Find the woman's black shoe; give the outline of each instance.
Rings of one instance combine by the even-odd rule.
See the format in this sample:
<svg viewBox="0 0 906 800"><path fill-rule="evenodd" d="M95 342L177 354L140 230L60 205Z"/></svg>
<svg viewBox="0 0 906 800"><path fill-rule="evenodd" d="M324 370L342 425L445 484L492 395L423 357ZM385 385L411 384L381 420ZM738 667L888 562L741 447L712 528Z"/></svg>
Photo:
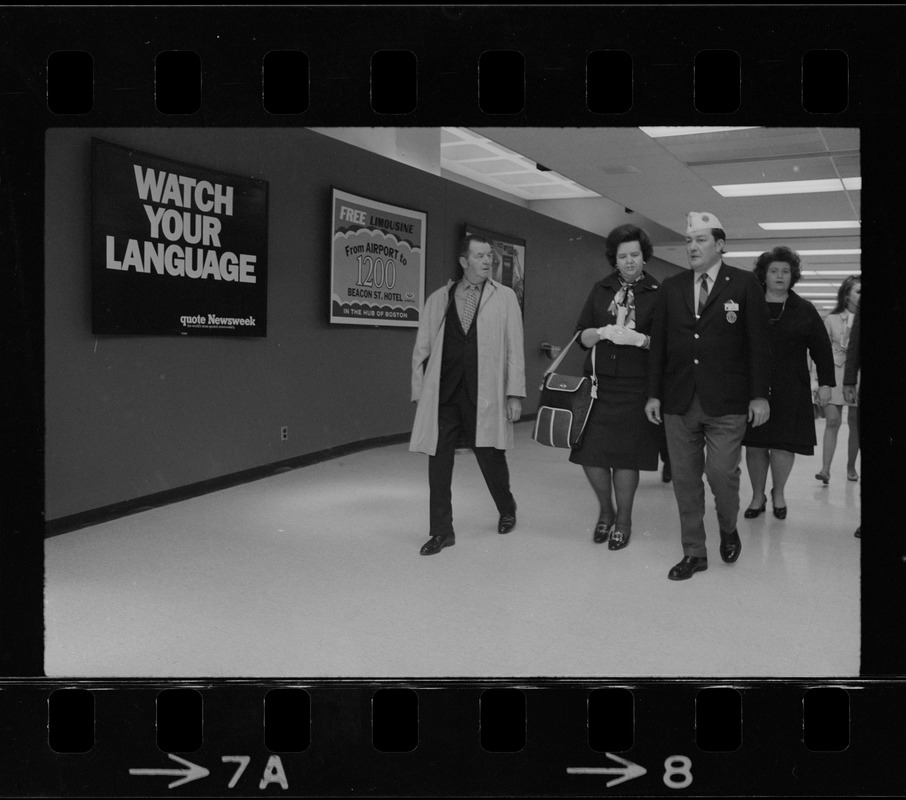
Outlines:
<svg viewBox="0 0 906 800"><path fill-rule="evenodd" d="M631 533L614 528L614 529L611 533L608 545L608 550L618 550L627 546L630 539Z"/></svg>
<svg viewBox="0 0 906 800"><path fill-rule="evenodd" d="M780 508L776 507L773 508L773 513L776 518L782 520L787 517L787 507L785 506Z"/></svg>
<svg viewBox="0 0 906 800"><path fill-rule="evenodd" d="M596 543L602 543L607 541L611 532L612 524L603 521L599 521L594 530L593 541Z"/></svg>
<svg viewBox="0 0 906 800"><path fill-rule="evenodd" d="M744 517L748 519L752 519L756 518L761 514L765 512L766 508L766 499L760 508L754 509L750 508L745 510Z"/></svg>

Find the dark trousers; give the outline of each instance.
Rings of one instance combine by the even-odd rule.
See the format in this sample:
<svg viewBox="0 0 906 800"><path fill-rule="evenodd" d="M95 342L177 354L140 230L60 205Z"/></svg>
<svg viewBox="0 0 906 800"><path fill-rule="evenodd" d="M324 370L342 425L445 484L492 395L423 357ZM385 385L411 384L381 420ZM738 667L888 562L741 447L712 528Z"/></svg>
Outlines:
<svg viewBox="0 0 906 800"><path fill-rule="evenodd" d="M747 418L746 414L714 416L705 413L696 394L685 414L664 414L664 420L672 472L673 486L680 516L683 555L702 557L707 555L704 530L705 496L702 474L706 475L714 496L719 525L723 533L735 532L739 507L740 465L743 437L746 430Z"/></svg>
<svg viewBox="0 0 906 800"><path fill-rule="evenodd" d="M430 536L454 534L452 514L452 479L456 446L463 436L473 451L499 513L512 513L515 509L515 502L510 489L508 468L504 450L491 447L475 447L476 407L469 399L465 390L462 386L448 402L438 406L438 422L439 428L436 454L429 457Z"/></svg>

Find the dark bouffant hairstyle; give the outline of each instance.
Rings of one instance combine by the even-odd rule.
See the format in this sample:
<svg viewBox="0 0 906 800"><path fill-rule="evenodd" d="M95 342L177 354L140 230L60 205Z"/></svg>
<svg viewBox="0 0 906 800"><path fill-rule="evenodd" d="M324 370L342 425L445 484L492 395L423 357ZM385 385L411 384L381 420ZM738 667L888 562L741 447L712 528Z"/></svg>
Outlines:
<svg viewBox="0 0 906 800"><path fill-rule="evenodd" d="M846 308L846 302L851 290L856 283L861 284L861 277L857 275L851 275L844 280L838 291L836 307L829 313L836 314L842 313Z"/></svg>
<svg viewBox="0 0 906 800"><path fill-rule="evenodd" d="M653 254L653 247L649 235L642 229L632 224L625 224L613 229L607 236L605 248L606 258L612 267L616 267L616 254L620 245L627 242L638 241L640 245L644 262L649 260Z"/></svg>
<svg viewBox="0 0 906 800"><path fill-rule="evenodd" d="M754 270L754 274L763 285L765 284L767 269L774 262L784 262L790 266L791 272L790 289L802 278L799 255L791 249L785 246L777 246L770 251L762 253L757 259Z"/></svg>

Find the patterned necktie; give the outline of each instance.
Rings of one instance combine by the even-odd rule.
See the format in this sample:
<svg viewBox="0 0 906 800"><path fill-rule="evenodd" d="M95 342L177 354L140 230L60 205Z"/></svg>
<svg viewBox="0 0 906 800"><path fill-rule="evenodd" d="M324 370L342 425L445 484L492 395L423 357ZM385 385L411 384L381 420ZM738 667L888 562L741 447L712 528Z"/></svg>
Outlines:
<svg viewBox="0 0 906 800"><path fill-rule="evenodd" d="M698 316L702 315L708 296L708 276L706 273L701 276L701 284L698 307Z"/></svg>
<svg viewBox="0 0 906 800"><path fill-rule="evenodd" d="M461 320L463 331L468 332L475 314L478 302L479 291L479 287L470 285L466 290Z"/></svg>

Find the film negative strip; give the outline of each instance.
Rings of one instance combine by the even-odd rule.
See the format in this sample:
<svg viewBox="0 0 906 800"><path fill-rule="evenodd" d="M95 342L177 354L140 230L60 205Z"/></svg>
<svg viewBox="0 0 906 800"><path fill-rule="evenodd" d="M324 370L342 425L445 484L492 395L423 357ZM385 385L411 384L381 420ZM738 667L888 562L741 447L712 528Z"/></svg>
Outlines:
<svg viewBox="0 0 906 800"><path fill-rule="evenodd" d="M5 465L0 502L0 796L528 796L688 795L897 796L904 790L898 758L904 742L903 587L906 553L899 516L902 450L901 292L892 230L899 230L897 180L904 172L901 32L906 12L899 7L527 6L419 6L7 8L0 10L0 218L3 222L3 445ZM866 366L862 524L873 532L861 545L860 668L843 676L832 662L820 677L747 670L727 678L717 651L714 672L665 678L648 675L527 676L517 663L510 678L413 673L401 664L397 677L300 669L293 678L240 674L218 679L173 673L163 678L79 672L79 645L48 670L46 643L57 613L47 602L44 538L101 518L48 507L47 481L55 454L45 447L53 385L47 371L62 364L47 357L49 313L89 314L88 235L92 224L88 150L93 139L185 163L225 131L259 131L262 151L286 142L269 134L328 128L481 128L610 129L646 125L754 126L859 130L866 187L862 245L886 288L886 304L873 287ZM254 226L234 231L176 212L138 220L196 244L194 256L235 235L247 260L203 262L223 284L249 279L268 257L258 255ZM159 184L146 172L146 192L171 192L173 209L231 202L211 172ZM48 303L60 258L85 264L78 303ZM110 518L180 496L166 479L105 506ZM261 155L239 138L232 144L247 182L244 199L260 190ZM79 251L48 250L64 220L85 235ZM257 203L290 228L280 183ZM683 620L694 643L707 594L670 621ZM203 325L253 325L254 312L236 313ZM137 635L128 646L145 655L152 675L159 657ZM191 274L186 250L181 267L161 250L161 264ZM118 604L136 585L128 582L103 602ZM78 592L91 593L91 574L71 578ZM187 152L166 146L181 135L192 138ZM442 629L443 606L424 610ZM764 601L749 585L739 603ZM725 648L732 650L747 633L735 629ZM194 478L201 492L226 485ZM126 247L111 256L117 265L132 257ZM261 475L236 469L237 483ZM644 634L657 643L663 630ZM231 472L214 464L211 475Z"/></svg>

